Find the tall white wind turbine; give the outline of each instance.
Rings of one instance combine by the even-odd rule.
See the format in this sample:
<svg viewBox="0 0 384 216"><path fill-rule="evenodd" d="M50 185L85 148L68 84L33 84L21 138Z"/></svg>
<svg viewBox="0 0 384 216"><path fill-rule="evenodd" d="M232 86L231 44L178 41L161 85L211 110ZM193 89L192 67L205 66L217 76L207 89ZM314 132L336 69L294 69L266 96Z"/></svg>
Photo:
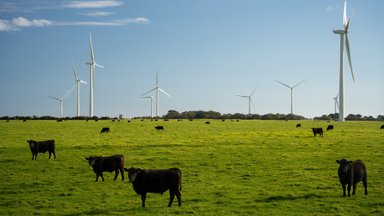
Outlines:
<svg viewBox="0 0 384 216"><path fill-rule="evenodd" d="M293 114L293 89L301 84L307 80L308 79L306 79L302 81L293 86L290 86L277 80L276 81L281 84L289 88L291 93L291 114Z"/></svg>
<svg viewBox="0 0 384 216"><path fill-rule="evenodd" d="M77 72L74 64L72 61L72 67L75 79L75 84L77 87L77 116L80 116L80 86L83 82L83 84L87 84L86 82L80 79L79 78L77 74Z"/></svg>
<svg viewBox="0 0 384 216"><path fill-rule="evenodd" d="M95 68L96 66L102 68L104 68L104 66L102 66L96 63L94 57L94 52L92 42L92 36L90 32L90 62L85 63L89 65L90 65L90 98L89 113L89 117L93 117L94 114L93 113L94 109L93 108L94 96L93 98L94 92L93 94L94 88L94 78Z"/></svg>
<svg viewBox="0 0 384 216"><path fill-rule="evenodd" d="M348 35L351 18L348 19L346 9L347 5L346 0L344 2L343 24L344 29L340 30L333 30L334 35L335 34L339 34L340 36L340 65L339 86L339 121L343 122L345 121L344 114L344 94L343 73L343 69L344 59L343 61L344 53L344 47L345 45L349 65L352 76L353 82L355 82L352 66L350 50Z"/></svg>
<svg viewBox="0 0 384 216"><path fill-rule="evenodd" d="M151 105L151 118L153 118L153 100L154 100L153 96L149 96L145 97L142 97L142 99L150 99Z"/></svg>
<svg viewBox="0 0 384 216"><path fill-rule="evenodd" d="M75 86L74 84L73 87L64 94L63 97L60 98L49 96L48 97L58 101L60 102L60 118L64 117L63 116L63 105L64 99L68 97L71 93L73 90Z"/></svg>
<svg viewBox="0 0 384 216"><path fill-rule="evenodd" d="M251 112L251 103L253 106L252 97L256 90L256 87L253 92L248 96L244 95L237 95L235 96L247 98L248 100L248 107L249 111L248 113L250 116Z"/></svg>
<svg viewBox="0 0 384 216"><path fill-rule="evenodd" d="M156 86L152 89L141 96L144 96L153 91L156 91L156 117L160 116L159 115L159 93L160 91L169 97L171 97L170 95L160 88L158 80L158 71L156 74Z"/></svg>

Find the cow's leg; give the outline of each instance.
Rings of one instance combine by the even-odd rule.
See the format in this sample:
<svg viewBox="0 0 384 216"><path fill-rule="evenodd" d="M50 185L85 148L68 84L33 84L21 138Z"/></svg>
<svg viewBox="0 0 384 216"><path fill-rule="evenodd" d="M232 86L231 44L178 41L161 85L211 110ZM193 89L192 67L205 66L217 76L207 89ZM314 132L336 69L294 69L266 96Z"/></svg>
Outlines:
<svg viewBox="0 0 384 216"><path fill-rule="evenodd" d="M178 200L178 206L181 206L181 193L178 189L178 191L176 191L176 196Z"/></svg>
<svg viewBox="0 0 384 216"><path fill-rule="evenodd" d="M38 153L35 153L35 161L37 158Z"/></svg>
<svg viewBox="0 0 384 216"><path fill-rule="evenodd" d="M365 190L365 195L368 195L367 188L367 179L365 178L363 179L363 183Z"/></svg>
<svg viewBox="0 0 384 216"><path fill-rule="evenodd" d="M96 174L96 180L95 180L97 183L99 176L99 174Z"/></svg>
<svg viewBox="0 0 384 216"><path fill-rule="evenodd" d="M343 196L346 197L346 185L344 184L342 184L343 192Z"/></svg>
<svg viewBox="0 0 384 216"><path fill-rule="evenodd" d="M115 176L113 180L115 181L119 173L119 170L117 169L115 169Z"/></svg>
<svg viewBox="0 0 384 216"><path fill-rule="evenodd" d="M355 192L357 185L355 182L353 185L353 190L352 195L355 195Z"/></svg>
<svg viewBox="0 0 384 216"><path fill-rule="evenodd" d="M49 152L49 160L51 157L52 152L50 150Z"/></svg>
<svg viewBox="0 0 384 216"><path fill-rule="evenodd" d="M352 184L350 183L348 183L348 197L350 197L350 192Z"/></svg>
<svg viewBox="0 0 384 216"><path fill-rule="evenodd" d="M170 198L168 205L168 207L171 207L175 194L175 191L171 190L169 190Z"/></svg>
<svg viewBox="0 0 384 216"><path fill-rule="evenodd" d="M146 193L144 192L142 193L141 193L142 207L145 207L145 205Z"/></svg>
<svg viewBox="0 0 384 216"><path fill-rule="evenodd" d="M56 159L55 150L52 151L52 152L54 156L54 159Z"/></svg>
<svg viewBox="0 0 384 216"><path fill-rule="evenodd" d="M122 166L120 169L120 173L122 177L122 180L124 180L124 168Z"/></svg>
<svg viewBox="0 0 384 216"><path fill-rule="evenodd" d="M102 179L103 182L104 180L104 178L102 173L101 171L100 176Z"/></svg>

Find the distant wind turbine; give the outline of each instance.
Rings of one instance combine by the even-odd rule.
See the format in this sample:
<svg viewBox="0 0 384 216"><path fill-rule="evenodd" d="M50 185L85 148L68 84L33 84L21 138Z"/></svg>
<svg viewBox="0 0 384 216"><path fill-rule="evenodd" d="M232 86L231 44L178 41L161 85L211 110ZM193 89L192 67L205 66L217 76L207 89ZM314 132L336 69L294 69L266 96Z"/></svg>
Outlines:
<svg viewBox="0 0 384 216"><path fill-rule="evenodd" d="M93 113L94 108L93 105L94 99L93 95L94 87L94 78L95 68L96 66L102 68L104 68L104 66L99 65L95 62L94 57L94 53L92 41L92 36L90 32L90 62L85 63L89 65L90 65L90 94L89 117L93 117L94 114Z"/></svg>
<svg viewBox="0 0 384 216"><path fill-rule="evenodd" d="M141 96L144 96L153 91L156 91L156 117L160 116L159 115L159 91L160 91L169 97L171 97L170 95L160 88L158 80L158 71L156 74L156 86L152 89Z"/></svg>
<svg viewBox="0 0 384 216"><path fill-rule="evenodd" d="M307 80L306 78L305 80L304 80L293 86L292 87L288 85L277 80L276 81L281 84L287 87L291 90L291 114L293 114L293 89L301 84Z"/></svg>
<svg viewBox="0 0 384 216"><path fill-rule="evenodd" d="M72 61L72 67L75 79L75 84L77 87L77 116L80 116L80 86L83 82L83 84L88 84L84 81L79 79L79 77L78 77L74 63Z"/></svg>
<svg viewBox="0 0 384 216"><path fill-rule="evenodd" d="M154 100L153 96L149 96L145 97L142 97L142 99L150 99L151 105L151 118L153 118L153 100Z"/></svg>
<svg viewBox="0 0 384 216"><path fill-rule="evenodd" d="M339 110L338 98L339 94L337 94L337 96L333 98L333 99L335 103L335 116L337 113L337 107Z"/></svg>
<svg viewBox="0 0 384 216"><path fill-rule="evenodd" d="M344 96L343 73L343 69L344 59L343 61L344 53L344 46L345 46L351 73L352 75L353 82L355 82L352 66L350 50L348 35L351 18L347 19L347 12L346 10L347 4L346 0L344 2L343 24L344 29L340 30L333 30L334 35L335 34L339 34L340 36L340 65L339 86L339 121L343 122L345 121L344 114Z"/></svg>
<svg viewBox="0 0 384 216"><path fill-rule="evenodd" d="M71 93L73 90L75 86L74 84L73 87L65 93L63 97L60 98L49 96L48 97L58 101L60 102L60 118L64 117L63 116L63 105L64 99L68 97Z"/></svg>
<svg viewBox="0 0 384 216"><path fill-rule="evenodd" d="M254 107L252 100L252 97L256 90L256 87L253 92L248 96L242 95L237 95L235 96L241 97L248 98L248 107L249 111L248 113L250 116L251 112L251 103Z"/></svg>

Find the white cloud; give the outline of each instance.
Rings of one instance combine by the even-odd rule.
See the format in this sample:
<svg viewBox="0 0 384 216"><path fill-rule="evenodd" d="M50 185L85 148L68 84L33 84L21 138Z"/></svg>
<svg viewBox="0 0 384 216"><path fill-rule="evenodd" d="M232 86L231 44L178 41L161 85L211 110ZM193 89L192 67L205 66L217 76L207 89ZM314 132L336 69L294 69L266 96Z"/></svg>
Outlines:
<svg viewBox="0 0 384 216"><path fill-rule="evenodd" d="M79 9L84 8L98 8L113 7L120 6L124 4L122 1L114 0L100 0L98 1L73 1L65 2L63 5L63 7L68 8L75 8Z"/></svg>
<svg viewBox="0 0 384 216"><path fill-rule="evenodd" d="M44 19L35 19L29 20L23 17L18 17L11 20L4 20L0 19L0 31L16 31L21 30L21 28L30 27L34 27L57 26L122 26L132 24L150 24L151 22L149 19L142 17L122 19L116 20L99 22L89 21L82 21L60 22L56 22Z"/></svg>
<svg viewBox="0 0 384 216"><path fill-rule="evenodd" d="M99 11L95 11L93 12L79 13L82 15L94 17L102 17L109 16L114 14L113 12Z"/></svg>
<svg viewBox="0 0 384 216"><path fill-rule="evenodd" d="M4 20L0 20L0 31L16 31L23 27L41 27L48 26L53 24L53 22L45 19L37 19L29 20L23 17L18 17L11 20L12 21Z"/></svg>

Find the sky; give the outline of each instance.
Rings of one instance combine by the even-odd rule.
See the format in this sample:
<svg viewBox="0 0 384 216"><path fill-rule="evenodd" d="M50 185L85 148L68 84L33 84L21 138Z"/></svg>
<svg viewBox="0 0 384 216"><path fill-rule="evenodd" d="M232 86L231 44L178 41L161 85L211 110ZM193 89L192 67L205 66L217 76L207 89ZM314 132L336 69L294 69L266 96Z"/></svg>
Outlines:
<svg viewBox="0 0 384 216"><path fill-rule="evenodd" d="M150 101L141 99L142 95L155 87L156 73L158 71L160 87L172 97L160 94L160 114L164 115L171 109L179 112L195 110L213 110L222 113L248 113L248 100L235 95L250 95L254 89L252 113L260 114L275 113L290 114L290 90L276 81L278 80L291 86L308 79L293 90L293 113L309 118L334 113L334 98L338 94L339 82L340 37L331 31L342 28L344 0L123 0L81 1L69 0L0 0L0 116L60 116L60 103L48 97L62 97L75 83L71 62L75 64L79 78L88 83L81 85L81 116L89 116L89 67L90 55L89 36L92 32L95 61L105 68L95 68L94 115L116 117L120 114L127 118L150 115ZM384 114L384 46L383 42L384 0L347 0L347 17L352 16L349 38L355 83L352 78L348 65L344 57L345 113L376 117ZM76 116L76 88L64 101L64 116Z"/></svg>

